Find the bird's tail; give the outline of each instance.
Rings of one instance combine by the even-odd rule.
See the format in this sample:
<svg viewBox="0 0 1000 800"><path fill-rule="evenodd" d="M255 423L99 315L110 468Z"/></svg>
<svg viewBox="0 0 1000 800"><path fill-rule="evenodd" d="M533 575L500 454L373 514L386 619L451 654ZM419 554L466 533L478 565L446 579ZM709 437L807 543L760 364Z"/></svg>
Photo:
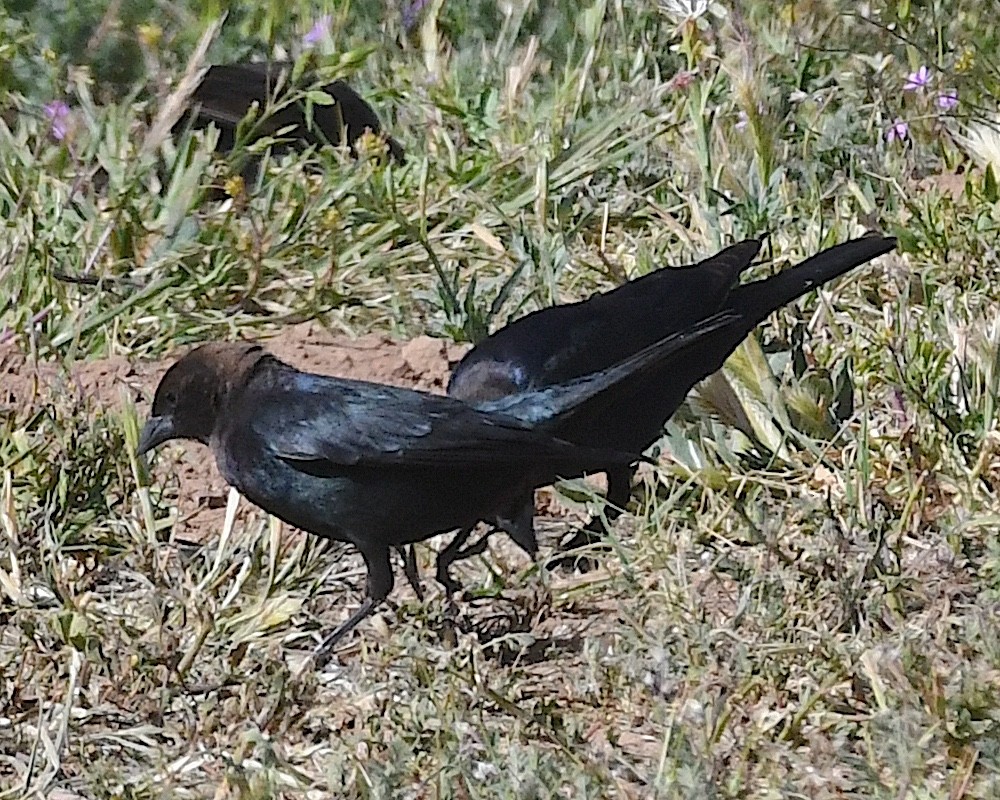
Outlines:
<svg viewBox="0 0 1000 800"><path fill-rule="evenodd" d="M481 410L506 414L539 427L559 426L578 413L592 414L598 407L605 407L629 398L633 392L632 386L641 385L644 378L652 372L663 370L670 360L685 354L703 340L715 333L740 323L740 316L730 312L720 312L697 323L687 330L664 338L611 367L576 379L572 381L497 399L476 406Z"/></svg>
<svg viewBox="0 0 1000 800"><path fill-rule="evenodd" d="M744 335L765 320L771 313L809 291L820 286L852 269L894 249L896 238L876 235L868 235L829 248L795 266L766 279L744 284L734 289L725 307L739 310L744 321Z"/></svg>

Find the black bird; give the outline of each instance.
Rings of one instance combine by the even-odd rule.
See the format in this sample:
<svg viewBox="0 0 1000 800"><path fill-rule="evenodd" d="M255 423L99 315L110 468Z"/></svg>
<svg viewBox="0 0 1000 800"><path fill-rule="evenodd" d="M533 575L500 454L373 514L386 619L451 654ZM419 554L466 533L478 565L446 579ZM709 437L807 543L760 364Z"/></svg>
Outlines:
<svg viewBox="0 0 1000 800"><path fill-rule="evenodd" d="M254 62L210 66L190 100L190 111L182 116L174 128L175 134L190 126L200 130L213 123L220 130L216 148L220 152L230 152L236 146L237 128L256 101L261 115L252 126L251 139L274 135L285 144L275 150L294 148L300 150L310 146L338 145L345 140L354 150L355 142L367 131L384 136L391 157L401 164L405 154L399 142L384 133L380 120L373 108L341 79L320 88L334 99L332 105L313 104L311 122L307 116L304 99L294 98L295 87L290 82L292 64L284 62ZM254 159L242 173L248 181L256 177L257 163ZM307 73L298 88L310 86L311 79Z"/></svg>
<svg viewBox="0 0 1000 800"><path fill-rule="evenodd" d="M366 382L339 379L299 371L268 354L260 345L249 343L213 343L196 348L177 361L162 377L139 443L140 455L173 438L193 439L211 447L223 477L251 501L289 523L317 535L355 544L369 569L366 597L358 611L326 638L316 658L322 663L337 640L363 619L394 587L389 548L422 540L441 532L470 526L480 519L504 521L510 508L520 511L525 494L560 477L611 466L621 469L640 457L626 450L575 445L551 436L545 428L573 418L585 409L610 404L644 374L666 360L680 356L701 337L732 321L722 314L685 333L659 342L606 371L567 383L502 399L506 413L498 413L490 402L473 407L457 399Z"/></svg>
<svg viewBox="0 0 1000 800"><path fill-rule="evenodd" d="M495 332L468 352L452 373L447 394L472 403L531 391L604 369L658 340L684 330L719 311L735 315L736 322L708 333L678 356L643 374L631 399L602 410L594 406L549 428L559 438L591 447L614 447L632 452L645 450L659 438L665 423L679 407L692 387L718 369L751 331L777 309L830 280L895 248L896 239L871 234L827 249L800 264L764 279L737 286L740 274L748 268L762 246L759 240L742 241L699 263L679 268L664 268L583 301L535 311ZM608 465L607 501L612 518L627 504L631 491L632 467ZM465 531L438 556L437 578L451 591L458 586L448 575L449 563L483 549L485 541L464 550L460 549L471 531ZM518 543L533 542L534 532L523 529L511 534ZM574 547L595 540L593 535L581 534L568 545ZM518 519L531 521L532 517L522 512ZM523 503L531 505L532 497L524 496Z"/></svg>

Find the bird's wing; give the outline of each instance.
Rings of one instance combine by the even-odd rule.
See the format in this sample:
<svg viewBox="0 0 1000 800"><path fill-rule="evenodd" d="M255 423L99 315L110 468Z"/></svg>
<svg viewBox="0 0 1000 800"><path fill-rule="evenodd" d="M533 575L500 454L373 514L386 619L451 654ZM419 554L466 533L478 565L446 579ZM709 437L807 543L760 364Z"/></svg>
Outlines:
<svg viewBox="0 0 1000 800"><path fill-rule="evenodd" d="M508 417L483 413L453 399L385 386L297 373L256 405L250 423L256 435L265 440L277 457L311 471L362 466L402 466L473 467L490 464L521 465L562 462L576 447L531 429L528 425Z"/></svg>
<svg viewBox="0 0 1000 800"><path fill-rule="evenodd" d="M661 339L687 330L719 310L739 278L740 273L747 269L762 245L758 240L745 240L691 266L659 269L614 289L579 302L541 309L514 321L477 344L453 371L448 394L477 399L496 397L505 384L523 390L561 383L611 367Z"/></svg>

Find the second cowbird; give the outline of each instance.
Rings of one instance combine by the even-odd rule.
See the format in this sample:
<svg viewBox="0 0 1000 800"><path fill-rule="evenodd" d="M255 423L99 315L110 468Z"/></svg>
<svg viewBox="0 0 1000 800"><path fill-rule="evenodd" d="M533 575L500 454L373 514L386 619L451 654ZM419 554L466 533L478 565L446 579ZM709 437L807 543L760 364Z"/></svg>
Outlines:
<svg viewBox="0 0 1000 800"><path fill-rule="evenodd" d="M320 536L355 544L369 568L366 598L359 610L325 639L316 659L322 663L337 640L367 616L393 589L390 547L421 541L437 533L468 527L481 519L504 520L536 486L609 465L622 469L639 457L626 449L580 446L553 437L546 429L591 408L606 407L645 373L681 355L703 336L732 322L722 314L656 344L601 373L502 400L507 413L498 413L489 402L474 407L456 399L378 384L304 373L282 362L254 343L213 343L193 349L166 372L155 393L151 415L142 432L138 450L143 453L173 438L191 439L211 446L222 476L252 502L289 523Z"/></svg>
<svg viewBox="0 0 1000 800"><path fill-rule="evenodd" d="M175 127L175 133L189 126L200 129L213 124L220 130L216 148L220 152L230 152L236 146L238 126L254 104L259 106L261 117L254 122L250 139L273 135L285 144L277 146L277 151L329 144L335 146L345 141L353 150L356 142L366 131L383 136L391 158L398 162L404 161L404 151L399 142L386 134L374 109L341 79L320 87L334 102L329 105L313 104L310 119L303 100L294 96L295 87L288 83L293 65L283 62L251 62L210 66L190 99L191 110L182 117ZM256 178L257 160L252 158L242 174L247 181Z"/></svg>
<svg viewBox="0 0 1000 800"><path fill-rule="evenodd" d="M475 403L533 390L605 368L657 340L683 330L720 311L734 315L736 322L708 333L678 357L644 373L628 401L603 409L592 406L550 428L558 437L591 447L613 447L642 452L658 439L665 424L697 383L719 369L746 336L778 308L852 269L894 249L896 238L871 235L839 244L769 278L738 285L739 277L750 265L762 245L757 239L740 242L697 264L685 267L661 269L585 301L539 310L504 327L470 350L451 374L448 394ZM631 491L632 467L608 465L608 516L627 505ZM458 587L448 574L449 563L483 548L483 540L474 548L460 549L469 534L467 530L439 555L437 577L450 591ZM522 525L518 531L508 531L519 544L529 542L529 552L534 548L534 533ZM595 537L584 534L573 538L570 547L586 543ZM511 516L531 524L532 516L522 513ZM533 498L525 496L523 503L530 505Z"/></svg>

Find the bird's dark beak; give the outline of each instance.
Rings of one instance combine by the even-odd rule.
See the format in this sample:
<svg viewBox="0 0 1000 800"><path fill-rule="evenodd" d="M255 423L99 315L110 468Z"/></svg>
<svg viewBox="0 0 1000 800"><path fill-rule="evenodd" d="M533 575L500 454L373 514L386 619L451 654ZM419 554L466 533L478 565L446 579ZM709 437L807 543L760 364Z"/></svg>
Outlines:
<svg viewBox="0 0 1000 800"><path fill-rule="evenodd" d="M146 422L141 433L138 448L138 454L142 455L155 448L174 437L174 428L172 418L165 416L152 416Z"/></svg>

